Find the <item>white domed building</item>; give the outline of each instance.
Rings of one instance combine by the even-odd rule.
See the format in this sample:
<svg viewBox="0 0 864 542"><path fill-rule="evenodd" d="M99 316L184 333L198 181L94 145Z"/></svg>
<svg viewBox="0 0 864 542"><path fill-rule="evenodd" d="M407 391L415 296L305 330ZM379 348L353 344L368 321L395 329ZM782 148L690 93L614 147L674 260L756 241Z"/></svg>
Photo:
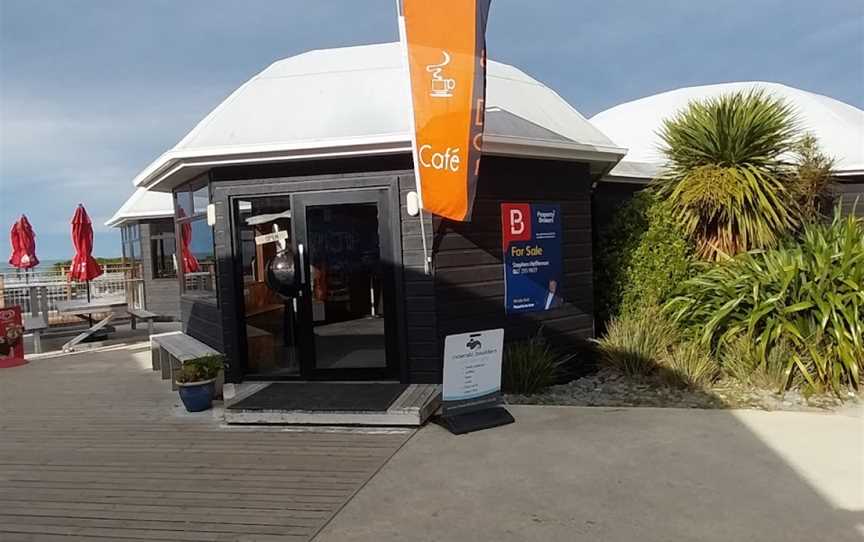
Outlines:
<svg viewBox="0 0 864 542"><path fill-rule="evenodd" d="M186 334L228 355L226 380L365 380L423 384L441 384L444 337L455 333L504 327L508 340L531 336L541 326L550 339L567 346L581 344L593 334L591 185L609 172L626 153L552 90L515 67L489 60L487 72L486 118L477 193L471 222L459 223L415 213L411 193L416 190L411 154L411 111L407 76L399 43L312 51L276 62L238 88L172 148L157 158L133 180L137 188L174 194L183 325ZM516 315L505 313L505 280L502 262L502 203L559 205L562 230L560 281L550 281L548 299L543 311Z"/></svg>
<svg viewBox="0 0 864 542"><path fill-rule="evenodd" d="M784 100L793 106L798 116L802 129L813 134L818 140L823 151L836 159L836 173L839 188L847 208L851 208L855 196L864 194L864 111L832 98L776 83L755 81L726 83L682 88L657 94L621 104L594 115L591 119L592 124L618 145L627 149L627 154L611 171L597 188L595 199L598 215L601 219L619 205L622 198L626 198L646 184L659 173L665 161L660 151L661 140L659 136L663 121L684 109L694 100L702 100L740 91L760 89ZM864 203L858 207L858 213L864 213Z"/></svg>

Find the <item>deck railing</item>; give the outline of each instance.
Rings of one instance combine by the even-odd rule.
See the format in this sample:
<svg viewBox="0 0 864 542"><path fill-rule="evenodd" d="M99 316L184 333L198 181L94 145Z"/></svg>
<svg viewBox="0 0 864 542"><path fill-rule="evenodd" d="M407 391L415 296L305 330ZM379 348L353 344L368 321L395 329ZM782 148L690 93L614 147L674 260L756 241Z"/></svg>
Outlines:
<svg viewBox="0 0 864 542"><path fill-rule="evenodd" d="M48 315L49 324L59 324L77 322L77 317L62 314L57 311L57 301L87 300L87 283L69 282L67 275L68 270L62 268L46 272L10 273L0 274L0 307L19 305L23 313L30 314L38 304L34 295L45 295L47 299ZM141 265L127 265L109 264L103 266L105 273L89 283L91 297L124 296L131 307L144 308L144 282L141 278Z"/></svg>

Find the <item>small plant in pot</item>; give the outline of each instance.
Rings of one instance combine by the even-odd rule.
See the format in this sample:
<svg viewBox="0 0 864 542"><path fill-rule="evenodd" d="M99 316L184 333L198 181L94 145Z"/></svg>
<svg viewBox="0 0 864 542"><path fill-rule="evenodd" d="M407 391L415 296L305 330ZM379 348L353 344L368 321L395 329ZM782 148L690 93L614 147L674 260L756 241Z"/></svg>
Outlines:
<svg viewBox="0 0 864 542"><path fill-rule="evenodd" d="M215 381L223 365L224 360L222 356L207 356L186 362L178 372L175 379L178 387L180 397L185 407L188 412L199 412L211 408L213 399L215 395Z"/></svg>

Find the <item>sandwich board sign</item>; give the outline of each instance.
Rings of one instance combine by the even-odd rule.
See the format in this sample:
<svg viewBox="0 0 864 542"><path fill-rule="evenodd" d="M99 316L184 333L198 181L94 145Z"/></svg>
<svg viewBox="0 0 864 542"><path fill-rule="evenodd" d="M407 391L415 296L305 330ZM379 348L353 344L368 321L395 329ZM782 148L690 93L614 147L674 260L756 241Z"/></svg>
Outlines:
<svg viewBox="0 0 864 542"><path fill-rule="evenodd" d="M500 329L489 330L450 335L445 338L443 373L442 404L442 422L454 435L514 422L512 416L502 407L501 382L504 330Z"/></svg>
<svg viewBox="0 0 864 542"><path fill-rule="evenodd" d="M22 323L22 315L20 306L14 306L0 309L0 368L9 368L25 364L23 340L24 331L24 327Z"/></svg>

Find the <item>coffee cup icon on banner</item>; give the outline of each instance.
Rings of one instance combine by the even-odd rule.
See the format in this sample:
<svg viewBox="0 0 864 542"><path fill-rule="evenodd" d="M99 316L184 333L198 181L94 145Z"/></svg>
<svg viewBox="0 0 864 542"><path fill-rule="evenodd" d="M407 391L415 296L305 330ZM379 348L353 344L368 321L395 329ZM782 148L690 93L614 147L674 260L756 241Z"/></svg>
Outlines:
<svg viewBox="0 0 864 542"><path fill-rule="evenodd" d="M452 97L452 93L456 86L456 80L445 77L442 69L450 63L451 57L447 51L442 51L443 59L441 63L426 66L426 71L431 74L431 89L430 96L437 98L447 98Z"/></svg>

